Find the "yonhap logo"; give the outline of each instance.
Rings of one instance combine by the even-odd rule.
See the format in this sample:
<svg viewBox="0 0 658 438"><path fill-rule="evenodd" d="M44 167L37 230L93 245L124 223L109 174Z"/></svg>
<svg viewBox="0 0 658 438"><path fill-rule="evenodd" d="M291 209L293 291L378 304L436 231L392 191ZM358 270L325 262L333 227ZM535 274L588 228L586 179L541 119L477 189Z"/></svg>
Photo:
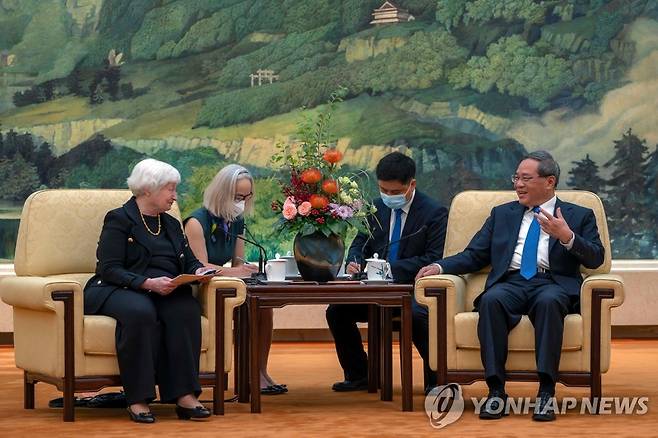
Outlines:
<svg viewBox="0 0 658 438"><path fill-rule="evenodd" d="M429 418L431 426L438 429L448 426L458 420L461 416L464 410L464 401L460 385L451 382L450 384L438 386L432 389L425 398L425 409L426 413Z"/></svg>

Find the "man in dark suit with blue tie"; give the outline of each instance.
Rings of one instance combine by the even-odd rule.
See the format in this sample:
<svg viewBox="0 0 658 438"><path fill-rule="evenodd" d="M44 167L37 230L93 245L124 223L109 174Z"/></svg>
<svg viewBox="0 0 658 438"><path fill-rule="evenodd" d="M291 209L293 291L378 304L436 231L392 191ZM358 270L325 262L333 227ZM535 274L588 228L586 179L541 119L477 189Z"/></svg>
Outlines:
<svg viewBox="0 0 658 438"><path fill-rule="evenodd" d="M415 164L411 158L399 152L393 152L382 158L375 169L381 198L374 201L377 211L369 220L371 235L360 233L356 236L349 249L346 273L353 274L360 272L365 259L376 253L390 263L393 280L398 283L413 284L416 274L420 268L442 257L447 220L447 209L416 189ZM345 380L334 384L332 389L341 392L367 389L367 358L356 323L368 321L368 305L329 305L326 314L327 322L334 338L339 361L344 371ZM428 310L412 301L412 339L424 362L425 385L430 387L436 385L436 376L427 365L428 349Z"/></svg>
<svg viewBox="0 0 658 438"><path fill-rule="evenodd" d="M527 314L535 329L536 363L540 383L537 405L533 414L533 420L548 421L556 419L552 409L561 351L565 315L578 311L581 282L580 266L595 269L604 262L604 249L599 236L594 213L589 209L559 200L554 193L559 179L559 166L548 152L538 151L529 154L521 160L512 179L518 197L517 201L494 207L488 219L463 252L422 268L416 277L439 274L462 274L478 271L491 264L484 291L474 302L479 315L478 335L489 395L480 412L481 419L499 419L503 414L498 403L505 403L507 396L504 390L509 331L519 322L523 314Z"/></svg>

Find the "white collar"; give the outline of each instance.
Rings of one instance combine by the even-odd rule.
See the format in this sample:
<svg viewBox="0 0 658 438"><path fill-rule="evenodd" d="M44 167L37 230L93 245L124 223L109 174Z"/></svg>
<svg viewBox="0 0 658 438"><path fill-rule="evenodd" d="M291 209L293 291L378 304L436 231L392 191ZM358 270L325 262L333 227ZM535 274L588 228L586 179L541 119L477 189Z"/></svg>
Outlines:
<svg viewBox="0 0 658 438"><path fill-rule="evenodd" d="M539 206L542 209L548 212L552 215L554 215L554 214L557 198L555 194L553 197L544 203ZM532 211L532 207L528 207L528 211Z"/></svg>

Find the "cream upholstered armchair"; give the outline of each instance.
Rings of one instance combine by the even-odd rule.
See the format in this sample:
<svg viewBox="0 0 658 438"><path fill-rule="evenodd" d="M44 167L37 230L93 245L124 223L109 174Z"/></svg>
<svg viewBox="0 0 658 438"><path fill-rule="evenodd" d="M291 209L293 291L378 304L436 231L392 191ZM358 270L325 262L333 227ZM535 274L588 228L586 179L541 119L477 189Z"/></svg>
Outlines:
<svg viewBox="0 0 658 438"><path fill-rule="evenodd" d="M593 270L581 268L584 280L581 290L580 314L569 314L565 320L562 350L559 372L559 381L570 386L590 386L592 399L601 398L601 374L607 372L610 362L611 308L621 305L624 299L624 289L621 277L609 274L611 265L610 242L605 214L601 200L594 193L582 191L558 191L557 196L562 200L589 208L594 211L600 236L605 249L605 260L602 266ZM462 276L448 275L428 276L417 281L415 289L416 300L429 308L429 352L431 368L437 371L438 383L456 382L469 384L484 379L477 333L478 313L473 311L473 301L483 290L489 267L482 271ZM466 191L454 197L449 214L444 253L445 257L461 252L485 221L494 206L518 199L513 191ZM509 334L509 351L506 367L509 380L537 380L534 347L534 328L526 315Z"/></svg>
<svg viewBox="0 0 658 438"><path fill-rule="evenodd" d="M3 279L0 283L0 293L4 302L13 306L15 357L17 367L24 370L24 408L34 409L34 385L40 381L56 385L64 394L64 421L74 421L73 401L75 391L95 391L107 386L121 386L115 346L115 319L105 316L83 314L83 288L95 270L97 245L105 214L110 210L120 206L132 196L128 190L45 190L34 193L26 200L21 217L14 261L16 276ZM211 282L200 288L197 297L202 307L202 343L200 361L200 378L202 386L214 386L214 414L224 414L223 395L225 387L225 373L231 370L233 337L232 326L234 308L244 302L246 291L244 283L238 279L215 277ZM178 207L174 205L171 213L179 218Z"/></svg>

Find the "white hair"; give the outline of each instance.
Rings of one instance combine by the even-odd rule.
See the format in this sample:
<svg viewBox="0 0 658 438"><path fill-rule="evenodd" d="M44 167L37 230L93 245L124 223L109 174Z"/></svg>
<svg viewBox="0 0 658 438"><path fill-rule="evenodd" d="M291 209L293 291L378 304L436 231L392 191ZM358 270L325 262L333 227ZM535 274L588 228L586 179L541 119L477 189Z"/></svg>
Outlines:
<svg viewBox="0 0 658 438"><path fill-rule="evenodd" d="M237 183L243 179L247 179L251 182L252 188L252 196L245 203L245 214L249 214L253 210L254 198L253 194L254 190L254 183L253 178L249 171L242 166L235 164L230 164L220 170L206 188L204 192L203 204L206 209L216 216L224 219L228 221L235 221L238 216L235 212L233 204Z"/></svg>
<svg viewBox="0 0 658 438"><path fill-rule="evenodd" d="M179 171L171 165L167 163L149 158L141 161L136 164L127 180L127 184L129 188L135 196L139 196L143 195L147 192L155 192L170 183L180 183L181 179Z"/></svg>

